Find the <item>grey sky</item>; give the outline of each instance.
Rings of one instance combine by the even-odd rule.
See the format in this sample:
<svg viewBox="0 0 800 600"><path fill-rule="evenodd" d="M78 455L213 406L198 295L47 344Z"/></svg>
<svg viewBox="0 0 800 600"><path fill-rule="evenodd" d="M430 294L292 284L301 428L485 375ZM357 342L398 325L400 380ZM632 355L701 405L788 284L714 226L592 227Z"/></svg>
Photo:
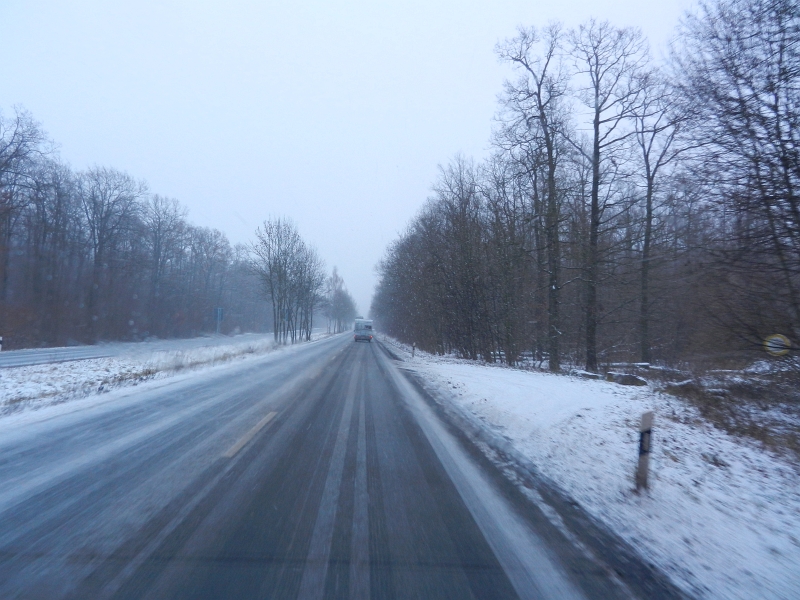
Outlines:
<svg viewBox="0 0 800 600"><path fill-rule="evenodd" d="M0 0L0 107L6 114L15 103L29 110L61 148L61 156L77 170L95 164L115 167L147 181L154 192L179 199L190 211L190 221L222 230L233 243L249 241L256 226L270 215L290 216L331 267L336 264L363 313L367 312L375 280L374 268L388 243L402 230L428 195L438 167L457 153L478 158L486 154L497 95L509 70L497 62L493 49L497 42L514 35L517 25L543 25L554 19L573 26L592 16L642 28L657 55L662 54L682 13L693 4L690 0L665 0L654 4L640 0L482 1L306 1L282 2L231 0L226 2L131 0Z"/></svg>

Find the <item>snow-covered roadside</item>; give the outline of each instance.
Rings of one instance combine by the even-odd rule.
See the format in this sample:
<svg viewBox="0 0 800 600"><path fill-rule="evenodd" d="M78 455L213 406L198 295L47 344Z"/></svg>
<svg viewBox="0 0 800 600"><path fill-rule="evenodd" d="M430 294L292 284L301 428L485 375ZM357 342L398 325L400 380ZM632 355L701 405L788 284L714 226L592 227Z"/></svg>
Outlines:
<svg viewBox="0 0 800 600"><path fill-rule="evenodd" d="M160 350L147 352L147 344L132 345L128 352L114 357L70 361L0 369L0 416L14 413L27 408L37 408L111 390L119 387L132 385L155 378L164 377L190 369L209 366L249 356L261 355L274 350L276 346L271 337L251 339L243 335L243 339L231 338L229 343L222 343L216 338L213 345ZM312 334L312 339L318 339L328 334Z"/></svg>
<svg viewBox="0 0 800 600"><path fill-rule="evenodd" d="M774 456L749 441L733 437L704 422L696 411L676 398L644 388L479 364L417 352L413 359L408 348L394 343L392 350L402 356L406 367L417 371L439 394L504 438L542 474L578 502L584 509L635 547L690 594L706 598L800 598L800 469L785 459ZM655 410L650 490L640 495L633 493L633 475L637 459L639 418L644 411Z"/></svg>

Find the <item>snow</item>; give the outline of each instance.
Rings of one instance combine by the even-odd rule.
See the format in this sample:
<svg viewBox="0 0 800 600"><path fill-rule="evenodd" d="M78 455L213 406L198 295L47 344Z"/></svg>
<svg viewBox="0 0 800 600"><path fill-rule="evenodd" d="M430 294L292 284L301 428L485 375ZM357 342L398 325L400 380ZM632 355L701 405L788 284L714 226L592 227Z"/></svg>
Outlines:
<svg viewBox="0 0 800 600"><path fill-rule="evenodd" d="M705 598L800 598L800 469L788 459L771 454L751 441L731 436L704 421L697 411L678 399L645 387L630 387L581 377L520 370L430 355L397 345L392 349L444 398L473 420L503 438L542 475L577 501L585 510L639 550L688 593ZM106 391L156 379L172 381L215 365L230 365L277 350L271 339L240 336L204 345L200 342L131 345L111 357L0 369L0 407L4 436L31 418L64 413L69 399L74 409L89 403L125 401ZM655 411L649 491L639 495L632 490L641 413Z"/></svg>
<svg viewBox="0 0 800 600"><path fill-rule="evenodd" d="M31 408L37 408L76 399L157 378L168 377L185 370L207 367L273 351L276 347L271 335L245 335L228 338L220 337L138 343L118 344L113 347L115 356L0 369L0 417ZM313 340L325 334L317 333L312 335Z"/></svg>
<svg viewBox="0 0 800 600"><path fill-rule="evenodd" d="M467 416L505 438L536 470L572 497L594 517L630 543L688 593L704 598L800 598L800 470L787 458L775 456L749 440L731 436L704 421L696 410L674 397L643 387L630 387L608 382L480 364L448 357L436 357L418 351L413 359L409 349L397 344L392 350L403 357L405 367L413 370ZM638 427L643 411L655 411L649 491L637 495L632 488L638 453Z"/></svg>

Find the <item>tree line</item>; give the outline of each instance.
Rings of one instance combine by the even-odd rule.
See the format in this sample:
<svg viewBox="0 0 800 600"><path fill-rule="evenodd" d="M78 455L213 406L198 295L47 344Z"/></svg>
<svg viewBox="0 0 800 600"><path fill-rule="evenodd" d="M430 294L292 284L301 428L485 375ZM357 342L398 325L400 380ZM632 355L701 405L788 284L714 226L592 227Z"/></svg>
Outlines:
<svg viewBox="0 0 800 600"><path fill-rule="evenodd" d="M273 232L259 229L254 244L233 246L219 230L190 224L186 208L176 200L152 193L145 182L117 169L97 166L76 172L60 160L39 124L25 111L17 108L9 118L0 114L0 335L6 348L53 346L109 340L138 340L150 337L184 337L213 332L219 327L222 333L272 331L284 342L310 337L313 311L323 310L328 300L321 286L325 281L322 260L300 238L286 220L273 223L281 235L282 266L290 277L277 281L277 295L270 295L272 279L265 280L260 251Z"/></svg>
<svg viewBox="0 0 800 600"><path fill-rule="evenodd" d="M357 308L354 299L346 288L344 281L334 266L332 274L326 281L325 288L324 313L327 319L327 328L329 333L340 333L352 328L354 320L357 316Z"/></svg>
<svg viewBox="0 0 800 600"><path fill-rule="evenodd" d="M336 268L326 279L324 264L315 249L303 241L294 223L285 218L276 218L265 221L256 232L256 241L251 246L252 264L272 305L273 330L276 341L293 343L299 339L310 340L315 312L320 312L326 316L328 332L339 333L350 327L356 314L355 304Z"/></svg>
<svg viewBox="0 0 800 600"><path fill-rule="evenodd" d="M503 86L490 157L478 164L459 156L441 169L430 198L403 235L390 246L379 266L380 280L370 309L382 330L429 351L515 364L528 355L556 372L567 362L593 371L616 361L667 362L740 360L752 356L767 334L783 333L796 341L800 320L800 207L797 190L800 183L800 7L791 0L710 0L681 21L668 64L655 65L640 31L592 20L572 30L555 24L542 28L525 28L497 47L498 58L516 74Z"/></svg>

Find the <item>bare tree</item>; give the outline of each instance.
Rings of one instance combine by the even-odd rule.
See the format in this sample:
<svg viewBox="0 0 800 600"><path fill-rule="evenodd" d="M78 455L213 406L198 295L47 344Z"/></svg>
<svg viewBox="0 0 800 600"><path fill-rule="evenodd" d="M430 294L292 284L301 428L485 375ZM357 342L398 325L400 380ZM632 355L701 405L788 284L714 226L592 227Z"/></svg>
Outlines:
<svg viewBox="0 0 800 600"><path fill-rule="evenodd" d="M151 195L144 204L142 217L147 238L149 255L149 286L147 306L148 319L152 332L163 330L161 324L165 310L163 306L163 286L167 271L169 261L175 258L175 254L181 243L181 237L186 226L185 219L188 211L176 200L165 198L158 195Z"/></svg>
<svg viewBox="0 0 800 600"><path fill-rule="evenodd" d="M695 163L697 171L714 186L709 187L728 221L725 225L726 242L723 248L727 283L736 287L739 306L729 306L730 326L756 344L771 326L796 335L800 335L800 150L800 6L795 0L713 0L700 3L699 10L685 18L680 31L683 44L676 50L673 82L692 117L692 136L705 142L701 159ZM765 289L769 289L770 311L763 311Z"/></svg>
<svg viewBox="0 0 800 600"><path fill-rule="evenodd" d="M344 285L334 291L332 299L332 312L334 323L334 330L336 333L345 331L350 326L357 315L357 309L354 301Z"/></svg>
<svg viewBox="0 0 800 600"><path fill-rule="evenodd" d="M552 25L540 32L534 28L520 29L517 36L497 49L502 60L509 62L522 72L518 82L506 82L504 102L510 114L506 138L512 137L514 145L534 143L543 149L545 168L545 194L544 211L545 251L547 256L548 340L548 358L550 371L560 371L559 339L561 334L560 315L560 269L561 263L559 234L560 210L557 175L561 153L560 139L565 129L564 99L567 92L568 77L560 60L562 33L560 25ZM535 178L536 165L527 160L527 167ZM535 182L532 190L537 192ZM532 156L530 151L523 156Z"/></svg>
<svg viewBox="0 0 800 600"><path fill-rule="evenodd" d="M694 144L688 140L679 141L678 135L685 118L677 103L673 90L655 70L642 74L641 91L641 101L635 111L635 121L636 141L640 151L645 191L644 198L644 227L641 256L639 333L640 361L648 363L652 361L650 334L650 282L655 208L654 203L659 182L665 169L673 165L679 156L693 148Z"/></svg>
<svg viewBox="0 0 800 600"><path fill-rule="evenodd" d="M341 333L351 326L357 314L357 310L355 302L347 290L343 279L339 274L335 265L331 274L324 280L324 297L321 303L328 322L328 332Z"/></svg>
<svg viewBox="0 0 800 600"><path fill-rule="evenodd" d="M598 281L600 260L599 239L604 214L612 194L606 193L601 200L601 188L609 186L619 172L619 150L636 133L631 125L641 98L641 82L640 71L646 66L647 48L640 31L629 28L615 28L609 23L592 20L570 33L571 50L579 78L578 97L589 112L590 130L588 148L576 140L573 145L591 165L591 178L589 236L586 260L586 369L597 372Z"/></svg>
<svg viewBox="0 0 800 600"><path fill-rule="evenodd" d="M273 312L273 329L275 341L285 342L288 335L288 325L290 318L290 276L293 257L302 241L293 223L285 219L278 218L266 221L256 231L257 241L250 245L254 257L253 268L260 278L271 301Z"/></svg>
<svg viewBox="0 0 800 600"><path fill-rule="evenodd" d="M325 276L324 263L315 249L306 245L299 258L300 262L298 305L299 318L298 322L300 334L306 341L310 341L313 328L313 320L315 312L323 303L323 293L325 286Z"/></svg>
<svg viewBox="0 0 800 600"><path fill-rule="evenodd" d="M14 223L24 202L23 189L30 187L30 179L36 157L42 155L45 137L38 124L27 112L16 108L14 118L7 119L0 114L0 295L0 302L6 303L7 299L9 271L10 245ZM4 326L5 311L0 316L0 326Z"/></svg>
<svg viewBox="0 0 800 600"><path fill-rule="evenodd" d="M122 241L123 235L129 231L140 211L140 203L147 191L146 185L119 171L103 167L94 167L78 176L77 184L90 242L92 262L92 271L91 282L87 296L90 338L94 341L105 334L106 308L105 303L111 291L107 289L113 269L112 259L118 243Z"/></svg>
<svg viewBox="0 0 800 600"><path fill-rule="evenodd" d="M26 206L18 223L18 233L24 232L29 263L26 268L19 264L15 265L23 276L28 290L18 290L17 297L30 298L30 306L35 310L34 329L29 333L32 343L56 344L65 341L64 334L70 330L75 321L82 273L81 258L86 249L80 212L75 192L74 176L66 166L52 160L44 159L39 161L31 175ZM15 342L20 343L20 331L15 331Z"/></svg>
<svg viewBox="0 0 800 600"><path fill-rule="evenodd" d="M264 222L256 232L257 241L250 245L253 271L257 274L271 302L273 311L273 328L275 340L284 343L296 341L300 335L310 340L314 311L320 302L324 281L324 271L322 262L315 251L302 240L294 224L286 219L276 218Z"/></svg>

